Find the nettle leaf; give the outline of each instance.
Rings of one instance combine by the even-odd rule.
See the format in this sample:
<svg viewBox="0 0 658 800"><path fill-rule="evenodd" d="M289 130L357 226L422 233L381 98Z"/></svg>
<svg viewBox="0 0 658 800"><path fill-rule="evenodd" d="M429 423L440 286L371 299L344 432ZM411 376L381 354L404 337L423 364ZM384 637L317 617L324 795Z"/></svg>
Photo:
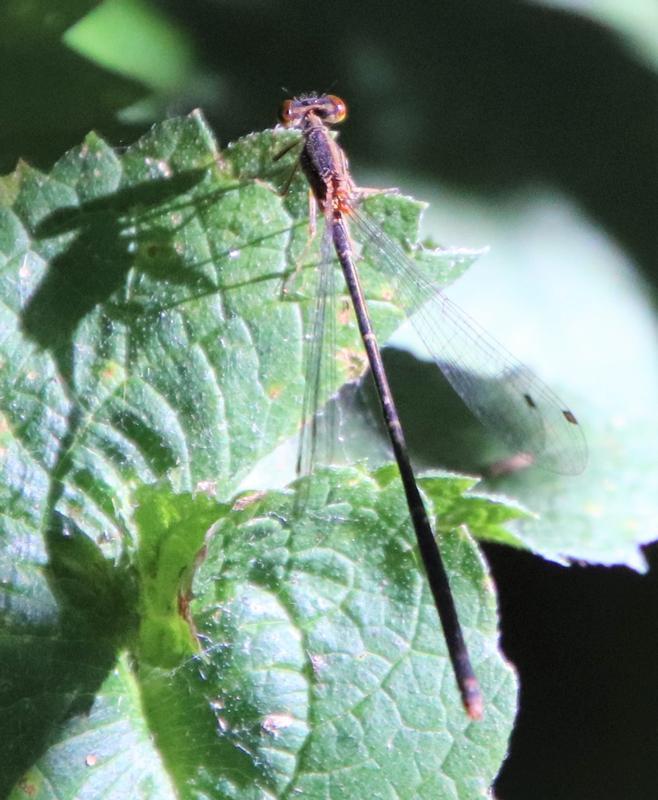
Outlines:
<svg viewBox="0 0 658 800"><path fill-rule="evenodd" d="M515 704L515 684L511 670L498 654L495 601L485 564L464 528L454 528L442 538L442 548L458 599L460 614L488 703L485 721L472 724L463 713L433 603L418 560L395 468L385 467L370 475L356 469L329 470L314 479L314 496L302 518L294 518L292 494L270 494L246 503L218 526L196 580L195 617L205 650L192 668L195 685L216 697L215 719L232 749L215 764L206 758L201 771L186 752L179 761L174 730L170 748L187 779L206 791L221 783L228 797L240 797L238 776L246 767L263 796L345 797L349 796L466 797L484 796L503 756ZM430 479L439 494L441 486L452 479Z"/></svg>
<svg viewBox="0 0 658 800"><path fill-rule="evenodd" d="M297 177L285 198L276 190L289 176L294 154L274 162L292 135L274 130L250 136L220 152L200 113L162 123L120 155L93 133L46 175L24 164L0 183L0 500L0 579L2 583L0 793L17 797L122 797L137 793L145 797L284 797L302 790L307 797L384 796L470 798L485 794L501 762L514 715L515 679L498 652L494 596L487 572L463 523L476 535L505 540L504 522L521 512L481 498L465 498L468 480L446 476L424 480L424 491L440 516L442 545L487 704L485 721L472 725L462 711L439 627L412 540L396 469L328 471L314 481L308 514L295 518L293 492L233 499L244 475L298 429L304 382L304 322L312 311L319 242L309 242L303 182ZM404 246L416 241L421 204L399 196L373 198L373 211ZM403 319L387 285L374 283L372 312L385 336ZM468 266L469 256L423 252L423 267L443 281ZM341 347L359 349L358 331L340 299L335 326ZM351 376L352 365L338 359L331 392ZM375 271L364 252L364 271Z"/></svg>

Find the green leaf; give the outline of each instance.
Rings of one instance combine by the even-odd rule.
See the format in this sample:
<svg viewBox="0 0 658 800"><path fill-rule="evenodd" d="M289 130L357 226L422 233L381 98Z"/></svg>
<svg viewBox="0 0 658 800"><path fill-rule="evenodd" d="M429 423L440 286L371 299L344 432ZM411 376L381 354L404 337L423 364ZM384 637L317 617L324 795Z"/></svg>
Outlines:
<svg viewBox="0 0 658 800"><path fill-rule="evenodd" d="M203 788L226 784L226 796L241 796L232 774L248 768L254 785L273 796L347 797L357 795L473 797L485 793L504 753L516 697L512 673L498 653L495 602L484 564L470 536L456 527L442 537L441 543L474 662L488 701L485 721L470 723L462 711L442 636L436 624L436 612L418 560L396 471L389 466L370 476L353 469L330 471L315 480L313 498L303 518L292 517L294 499L288 494L269 494L223 520L209 544L208 554L196 580L195 618L206 645L203 663L195 665L198 688L217 698L216 721L231 746L212 771L212 761L204 760L201 778L186 754L180 760L187 779ZM428 481L437 492L451 479ZM170 749L178 753L174 733Z"/></svg>
<svg viewBox="0 0 658 800"><path fill-rule="evenodd" d="M55 743L42 758L23 775L10 796L11 800L34 798L38 800L57 800L61 798L100 797L117 800L138 796L163 800L171 800L180 797L165 769L143 714L139 685L129 658L121 656L95 693L91 707L86 712L73 715L66 724L57 727ZM63 662L50 665L65 670L70 664Z"/></svg>
<svg viewBox="0 0 658 800"><path fill-rule="evenodd" d="M491 495L474 493L472 489L479 482L475 479L466 477L453 477L449 480L443 481L429 480L425 476L420 481L436 506L442 510L437 521L438 531L448 532L457 526L464 525L474 532L480 540L518 547L525 547L523 540L509 529L508 523L514 520L522 520L534 517L527 510L506 498L497 498Z"/></svg>
<svg viewBox="0 0 658 800"><path fill-rule="evenodd" d="M271 131L248 137L221 152L199 113L161 124L119 156L93 133L45 174L23 164L0 184L0 410L0 579L2 586L0 792L22 796L126 795L127 776L137 775L143 796L282 796L298 786L309 796L348 795L355 780L380 792L465 798L484 793L501 763L513 717L515 681L498 653L494 599L485 569L462 523L488 538L502 537L500 506L462 498L468 482L453 478L429 479L423 484L443 519L441 539L488 706L484 723L472 725L461 708L439 628L410 536L408 515L395 470L331 472L312 487L321 497L305 518L293 519L291 494L232 500L243 477L298 428L304 381L304 320L311 313L319 243L308 244L302 181L283 199L275 188L288 177L290 157L273 169L273 157L292 139L289 133ZM416 241L421 204L393 195L376 199L374 210L404 246ZM373 310L383 333L394 331L403 315L385 285L374 283ZM464 268L463 258L422 253L424 269L444 276ZM338 340L357 353L358 330L338 302ZM338 361L334 389L349 377L351 366ZM193 576L209 542L201 573ZM377 268L364 257L364 272Z"/></svg>
<svg viewBox="0 0 658 800"><path fill-rule="evenodd" d="M106 0L66 32L64 40L68 46L108 69L136 78L155 90L172 92L181 88L185 80L191 78L193 61L193 47L181 30L177 28L154 6L142 0Z"/></svg>
<svg viewBox="0 0 658 800"><path fill-rule="evenodd" d="M138 663L121 655L114 666L88 660L97 611L87 612L87 639L60 636L48 650L41 639L39 658L25 658L23 667L44 666L43 685L67 712L48 731L52 744L18 783L11 798L96 796L125 797L136 784L146 797L284 797L303 791L308 797L350 796L358 785L373 795L393 792L409 798L433 795L467 799L485 793L503 757L514 711L516 689L512 671L499 654L494 591L476 546L463 529L446 530L440 541L473 658L487 701L485 720L473 724L463 712L430 595L419 564L396 471L389 466L372 475L353 469L327 471L316 480L307 515L293 516L294 496L290 493L242 497L234 507L214 507L205 495L169 497L163 487L141 488L138 499L142 588L141 622L162 623L161 607L146 601L149 596L176 599L183 583L173 577L190 565L211 517L217 520L195 582L191 611L199 637L197 651L170 668L142 658L154 639L148 633L138 647ZM462 479L425 479L424 486L448 508L450 496L461 491ZM32 694L35 716L54 709ZM96 572L88 581L105 600L103 579ZM90 680L82 687L79 670L82 665ZM85 619L85 608L77 608L79 621ZM159 530L161 547L153 550Z"/></svg>
<svg viewBox="0 0 658 800"><path fill-rule="evenodd" d="M205 534L222 513L222 507L206 496L173 495L167 487L157 491L150 487L143 487L136 494L135 520L139 531L139 547L136 562L141 593L140 624L138 651L141 662L158 666L172 666L198 651L198 644L185 610L195 565L203 549Z"/></svg>

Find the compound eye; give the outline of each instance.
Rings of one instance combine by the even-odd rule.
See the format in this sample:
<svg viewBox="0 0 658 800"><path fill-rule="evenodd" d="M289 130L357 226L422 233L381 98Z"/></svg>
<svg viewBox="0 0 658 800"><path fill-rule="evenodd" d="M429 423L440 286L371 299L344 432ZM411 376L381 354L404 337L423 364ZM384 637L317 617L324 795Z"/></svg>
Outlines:
<svg viewBox="0 0 658 800"><path fill-rule="evenodd" d="M341 98L335 95L326 95L327 106L327 110L324 118L328 124L338 124L345 120L347 115L347 107L345 101Z"/></svg>
<svg viewBox="0 0 658 800"><path fill-rule="evenodd" d="M285 125L289 125L294 122L295 118L294 108L292 100L289 99L284 101L281 105L279 112L279 121Z"/></svg>

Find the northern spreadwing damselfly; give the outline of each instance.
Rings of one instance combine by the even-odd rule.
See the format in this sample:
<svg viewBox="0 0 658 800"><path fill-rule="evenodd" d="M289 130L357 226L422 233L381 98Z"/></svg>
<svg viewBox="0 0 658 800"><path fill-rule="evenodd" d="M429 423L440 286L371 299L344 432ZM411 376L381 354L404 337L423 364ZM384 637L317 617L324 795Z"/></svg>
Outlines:
<svg viewBox="0 0 658 800"><path fill-rule="evenodd" d="M333 136L331 126L346 119L346 104L335 95L310 95L284 101L280 116L282 124L301 133L299 163L310 187L312 228L318 208L326 221L320 269L324 277L333 272L333 258L337 257L345 280L380 403L385 425L399 470L418 546L446 639L449 654L466 712L473 718L480 718L484 704L469 657L441 554L414 475L405 438L370 317L357 266L357 256L349 230L357 232L362 245L371 249L378 268L392 279L397 300L448 381L475 416L503 440L523 463L539 465L558 473L577 474L585 468L587 457L585 439L574 414L529 368L521 364L454 303L362 209L361 200L374 191L356 188L349 171L347 158ZM321 276L311 335L304 408L306 426L302 433L298 470L309 473L314 465L315 442L314 415L322 369L321 360L330 280ZM495 379L484 383L476 378L484 366Z"/></svg>

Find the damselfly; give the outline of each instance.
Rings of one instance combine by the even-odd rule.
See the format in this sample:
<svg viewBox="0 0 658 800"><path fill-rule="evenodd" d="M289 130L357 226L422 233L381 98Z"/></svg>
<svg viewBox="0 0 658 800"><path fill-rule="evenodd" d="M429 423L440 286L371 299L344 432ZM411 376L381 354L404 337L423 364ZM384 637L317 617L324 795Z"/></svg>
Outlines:
<svg viewBox="0 0 658 800"><path fill-rule="evenodd" d="M373 190L357 189L349 172L347 158L331 134L330 127L346 119L346 104L335 95L313 95L284 101L279 117L285 126L300 130L302 140L299 162L310 186L312 225L319 206L326 224L321 271L326 275L333 271L331 246L340 262L378 395L389 439L398 465L417 542L443 629L450 657L464 706L472 718L481 717L483 700L469 657L442 559L412 468L405 439L374 332L356 265L355 251L347 225L358 231L362 245L372 248L379 268L392 279L397 298L439 367L470 410L528 463L535 463L557 472L576 474L584 469L587 453L584 437L574 414L535 376L444 295L428 277L380 227L360 208L360 201ZM316 348L308 360L305 415L310 421L319 392L317 388L321 375L319 361L326 311L327 279L321 278L311 346ZM301 471L306 472L312 468L313 446L301 449ZM495 380L484 382L475 379L484 365Z"/></svg>

